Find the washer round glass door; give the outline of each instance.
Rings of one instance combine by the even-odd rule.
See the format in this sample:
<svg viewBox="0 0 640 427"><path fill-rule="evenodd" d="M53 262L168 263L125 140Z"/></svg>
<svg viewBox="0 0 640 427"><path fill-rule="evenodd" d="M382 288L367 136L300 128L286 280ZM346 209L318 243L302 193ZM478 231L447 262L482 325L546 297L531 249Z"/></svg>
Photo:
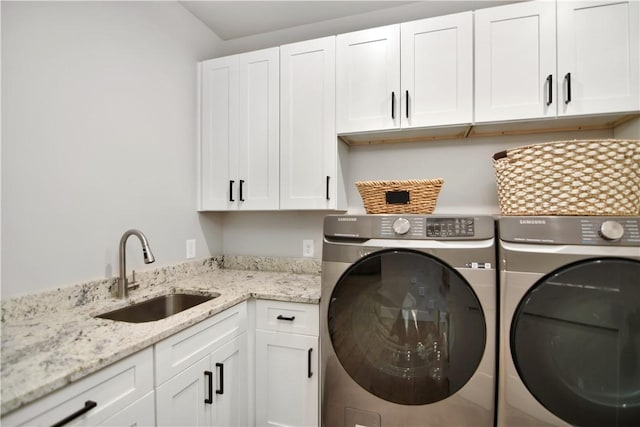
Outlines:
<svg viewBox="0 0 640 427"><path fill-rule="evenodd" d="M332 293L328 313L329 332L335 353L342 366L355 382L371 393L386 401L409 405L420 405L440 401L455 393L467 383L478 367L484 352L486 336L485 321L480 303L468 282L454 269L435 257L414 250L392 249L372 253L355 263L341 276Z"/></svg>
<svg viewBox="0 0 640 427"><path fill-rule="evenodd" d="M568 423L579 426L640 426L640 262L627 259L601 258L568 265L543 278L530 289L517 308L511 326L511 351L515 366L523 382L535 398L550 411Z"/></svg>

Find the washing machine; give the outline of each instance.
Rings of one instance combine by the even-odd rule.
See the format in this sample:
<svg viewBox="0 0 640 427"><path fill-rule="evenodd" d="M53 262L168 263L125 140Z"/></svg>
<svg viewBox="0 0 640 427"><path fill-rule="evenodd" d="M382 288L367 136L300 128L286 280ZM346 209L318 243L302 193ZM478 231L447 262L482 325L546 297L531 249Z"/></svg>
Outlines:
<svg viewBox="0 0 640 427"><path fill-rule="evenodd" d="M325 218L322 263L321 332L322 424L327 427L448 426L494 426L496 354L496 276L495 221L489 216L395 215L330 215Z"/></svg>
<svg viewBox="0 0 640 427"><path fill-rule="evenodd" d="M578 426L589 427L640 426L640 217L503 217L498 220L499 237L500 319L499 389L497 419L498 426Z"/></svg>

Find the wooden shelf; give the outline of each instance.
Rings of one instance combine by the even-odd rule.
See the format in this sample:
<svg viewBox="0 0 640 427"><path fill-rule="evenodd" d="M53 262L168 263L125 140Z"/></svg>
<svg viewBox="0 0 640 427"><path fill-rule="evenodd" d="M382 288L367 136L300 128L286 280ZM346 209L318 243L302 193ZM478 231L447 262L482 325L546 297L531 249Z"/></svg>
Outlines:
<svg viewBox="0 0 640 427"><path fill-rule="evenodd" d="M338 135L339 139L351 146L438 141L443 140L475 138L492 137L515 135L601 130L613 129L627 122L640 117L640 113L588 116L539 120L517 121L446 127L438 127L415 129L396 129L387 131L346 134Z"/></svg>

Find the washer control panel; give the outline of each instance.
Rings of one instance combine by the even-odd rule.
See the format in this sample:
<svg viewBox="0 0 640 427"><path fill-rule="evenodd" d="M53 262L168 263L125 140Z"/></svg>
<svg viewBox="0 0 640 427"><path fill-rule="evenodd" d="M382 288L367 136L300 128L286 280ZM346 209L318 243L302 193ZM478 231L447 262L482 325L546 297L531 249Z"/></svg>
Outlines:
<svg viewBox="0 0 640 427"><path fill-rule="evenodd" d="M474 237L474 226L475 222L473 217L459 217L457 218L428 218L426 222L427 237Z"/></svg>
<svg viewBox="0 0 640 427"><path fill-rule="evenodd" d="M475 229L476 221L475 217L440 217L418 216L396 216L390 217L384 216L380 218L379 227L379 237L386 238L435 239L442 239L471 238L476 237ZM374 227L374 235L377 233Z"/></svg>
<svg viewBox="0 0 640 427"><path fill-rule="evenodd" d="M396 238L400 237L413 238L424 238L424 218L422 217L403 216L397 217L388 217L384 216L380 218L379 225L378 236L385 238ZM374 236L376 232L374 223Z"/></svg>
<svg viewBox="0 0 640 427"><path fill-rule="evenodd" d="M384 214L386 215L329 215L324 218L324 237L332 239L379 239L412 240L486 240L495 238L494 218L486 215L482 216L454 215Z"/></svg>
<svg viewBox="0 0 640 427"><path fill-rule="evenodd" d="M588 218L580 220L582 244L599 244L609 242L633 243L640 244L640 221L637 219L627 219L605 220L589 219Z"/></svg>

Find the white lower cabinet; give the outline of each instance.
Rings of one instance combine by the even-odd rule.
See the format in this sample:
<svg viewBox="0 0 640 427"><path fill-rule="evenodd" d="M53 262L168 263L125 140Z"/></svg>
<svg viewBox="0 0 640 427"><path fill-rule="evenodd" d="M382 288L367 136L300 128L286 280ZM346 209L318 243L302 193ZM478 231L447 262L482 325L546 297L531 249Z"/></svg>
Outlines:
<svg viewBox="0 0 640 427"><path fill-rule="evenodd" d="M256 390L255 409L257 426L319 426L319 338L318 334L319 314L317 305L258 300L256 306L255 386Z"/></svg>
<svg viewBox="0 0 640 427"><path fill-rule="evenodd" d="M154 425L153 356L153 348L147 348L28 405L3 417L0 423L4 426L45 426L62 425L85 426L114 425Z"/></svg>
<svg viewBox="0 0 640 427"><path fill-rule="evenodd" d="M249 305L243 302L171 336L143 350L1 418L1 426L50 426L54 425L95 426L205 426L245 427L254 424L258 425L299 426L319 426L319 305L275 301L257 300L250 316L256 319L255 326L248 327ZM250 386L255 385L255 413ZM255 345L249 342L255 336Z"/></svg>
<svg viewBox="0 0 640 427"><path fill-rule="evenodd" d="M247 426L248 408L244 404L247 393L246 366L246 334L243 333L214 352L194 364L157 388L157 426Z"/></svg>
<svg viewBox="0 0 640 427"><path fill-rule="evenodd" d="M247 426L249 411L246 398L248 392L247 363L246 303L242 303L156 344L156 420L158 426Z"/></svg>

